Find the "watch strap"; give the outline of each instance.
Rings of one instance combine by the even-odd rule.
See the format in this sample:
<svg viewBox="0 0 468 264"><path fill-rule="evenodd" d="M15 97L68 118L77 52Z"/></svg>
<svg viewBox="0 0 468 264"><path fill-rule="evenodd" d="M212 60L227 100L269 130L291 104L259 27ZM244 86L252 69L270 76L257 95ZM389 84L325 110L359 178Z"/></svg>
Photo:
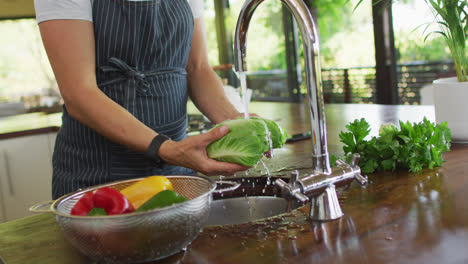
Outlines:
<svg viewBox="0 0 468 264"><path fill-rule="evenodd" d="M171 139L165 135L159 134L158 135L154 137L152 141L146 151L145 154L146 157L152 160L158 165L162 165L164 162L160 157L158 154L160 146L161 146L164 141Z"/></svg>

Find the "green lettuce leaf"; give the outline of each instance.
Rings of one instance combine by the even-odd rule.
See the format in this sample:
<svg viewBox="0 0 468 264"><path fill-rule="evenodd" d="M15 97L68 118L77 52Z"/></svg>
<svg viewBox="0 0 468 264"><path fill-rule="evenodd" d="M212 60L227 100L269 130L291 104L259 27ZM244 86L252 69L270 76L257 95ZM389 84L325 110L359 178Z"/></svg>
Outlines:
<svg viewBox="0 0 468 264"><path fill-rule="evenodd" d="M224 137L209 144L206 149L208 157L219 161L235 163L250 167L254 166L260 159L264 153L271 149L272 144L269 131L266 123L262 120L248 118L250 119L242 119L228 120L217 125L213 129L226 124L229 128L229 132Z"/></svg>
<svg viewBox="0 0 468 264"><path fill-rule="evenodd" d="M272 145L274 149L279 148L281 148L285 143L287 139L287 134L281 127L278 123L272 120L263 118L261 117L249 117L252 119L256 119L263 120L266 124L271 134L270 134L272 142Z"/></svg>

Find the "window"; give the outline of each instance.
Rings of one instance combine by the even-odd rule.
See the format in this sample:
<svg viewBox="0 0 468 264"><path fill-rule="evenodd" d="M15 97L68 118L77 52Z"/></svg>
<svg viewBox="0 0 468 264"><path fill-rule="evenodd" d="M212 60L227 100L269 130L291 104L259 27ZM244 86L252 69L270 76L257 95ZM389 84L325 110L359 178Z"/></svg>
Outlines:
<svg viewBox="0 0 468 264"><path fill-rule="evenodd" d="M52 104L58 100L58 91L54 76L41 41L36 19L20 19L18 20L8 20L0 21L0 31L2 36L0 44L0 101L17 102L23 100L26 108L47 104Z"/></svg>

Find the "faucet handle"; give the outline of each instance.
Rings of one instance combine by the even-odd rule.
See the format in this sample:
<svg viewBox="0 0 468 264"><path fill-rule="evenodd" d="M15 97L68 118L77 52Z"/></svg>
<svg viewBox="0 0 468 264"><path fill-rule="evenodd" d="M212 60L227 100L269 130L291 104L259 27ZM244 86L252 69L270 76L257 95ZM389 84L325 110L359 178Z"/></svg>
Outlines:
<svg viewBox="0 0 468 264"><path fill-rule="evenodd" d="M294 197L304 204L308 202L310 200L309 197L308 197L300 192L296 192L295 194L294 192Z"/></svg>
<svg viewBox="0 0 468 264"><path fill-rule="evenodd" d="M275 185L279 187L279 188L283 190L283 189L287 189L288 188L288 184L281 179L279 178L275 180Z"/></svg>
<svg viewBox="0 0 468 264"><path fill-rule="evenodd" d="M299 171L297 170L295 170L291 172L290 180L289 183L292 188L293 192L292 195L298 200L303 203L307 203L309 200L309 198L305 195L302 193L301 193L299 188L294 188L298 186Z"/></svg>
<svg viewBox="0 0 468 264"><path fill-rule="evenodd" d="M281 189L282 193L282 196L286 198L291 197L293 197L300 201L300 202L305 203L309 201L309 198L305 195L301 193L300 189L297 185L297 177L299 174L297 170L291 174L291 178L290 179L289 184L285 182L281 179L276 179L275 184L277 186Z"/></svg>
<svg viewBox="0 0 468 264"><path fill-rule="evenodd" d="M309 197L301 193L299 188L294 188L294 182L292 182L292 178L297 176L299 173L295 174L293 173L292 172L291 177L289 184L284 181L281 179L276 179L275 184L277 186L281 189L282 196L286 198L291 197L291 196L295 198L303 203L307 203L309 201ZM296 176L293 176L293 174L296 175Z"/></svg>
<svg viewBox="0 0 468 264"><path fill-rule="evenodd" d="M360 174L355 174L354 178L358 183L362 185L366 185L368 183L368 179L367 176L363 176Z"/></svg>
<svg viewBox="0 0 468 264"><path fill-rule="evenodd" d="M368 183L368 179L367 176L363 176L359 173L356 173L354 176L354 178L358 183L362 185L366 185ZM359 164L360 156L358 153L354 153L351 162L351 167L356 168L356 167L359 168ZM360 172L360 168L359 171Z"/></svg>
<svg viewBox="0 0 468 264"><path fill-rule="evenodd" d="M290 181L288 182L292 185L295 185L297 183L299 175L299 171L297 170L295 170L291 172Z"/></svg>
<svg viewBox="0 0 468 264"><path fill-rule="evenodd" d="M349 164L353 167L354 167L358 166L360 158L360 155L358 153L354 153L352 157L351 164Z"/></svg>

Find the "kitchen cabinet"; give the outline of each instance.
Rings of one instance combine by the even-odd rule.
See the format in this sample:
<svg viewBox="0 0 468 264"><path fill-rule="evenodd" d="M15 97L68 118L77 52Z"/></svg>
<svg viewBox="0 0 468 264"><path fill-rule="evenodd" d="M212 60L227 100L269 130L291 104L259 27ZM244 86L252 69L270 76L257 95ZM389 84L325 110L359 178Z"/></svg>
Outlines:
<svg viewBox="0 0 468 264"><path fill-rule="evenodd" d="M24 136L0 140L0 163L1 167L0 174L0 190L1 200L0 204L1 208L0 221L9 221L30 215L29 210L30 206L38 203L51 200L52 160L53 145L55 141L56 132Z"/></svg>
<svg viewBox="0 0 468 264"><path fill-rule="evenodd" d="M6 215L6 209L4 205L3 193L2 190L4 188L0 188L0 223L1 223L6 221L5 213ZM0 175L6 175L6 168L5 163L3 158L3 154L0 154L1 155L0 160ZM3 181L3 177L0 177L0 186L2 186L7 183L5 183Z"/></svg>
<svg viewBox="0 0 468 264"><path fill-rule="evenodd" d="M48 144L50 156L50 157L52 161L52 156L54 149L56 139L57 135L56 131L51 133L47 133L48 137Z"/></svg>

